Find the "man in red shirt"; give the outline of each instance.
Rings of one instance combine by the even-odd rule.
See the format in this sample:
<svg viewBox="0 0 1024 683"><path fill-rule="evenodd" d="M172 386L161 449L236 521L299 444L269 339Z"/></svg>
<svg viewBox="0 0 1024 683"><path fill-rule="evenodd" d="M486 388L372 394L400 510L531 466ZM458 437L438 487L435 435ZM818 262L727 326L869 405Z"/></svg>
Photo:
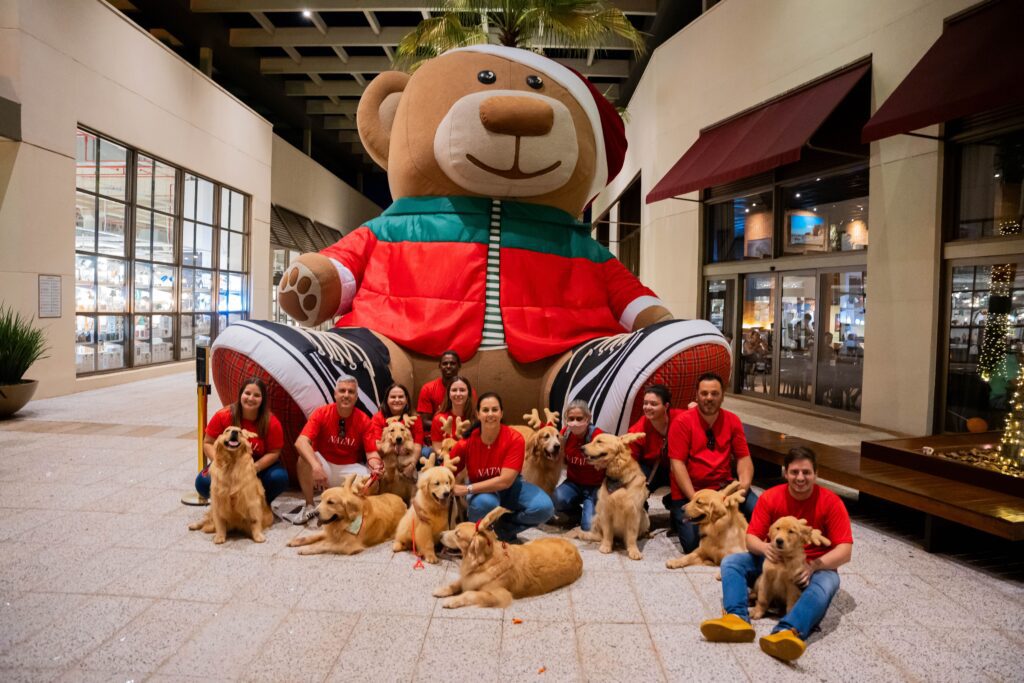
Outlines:
<svg viewBox="0 0 1024 683"><path fill-rule="evenodd" d="M448 386L461 370L461 360L458 354L453 350L447 350L440 356L439 365L441 376L423 385L420 390L416 409L421 421L427 440L426 446L430 443L431 424L433 416L440 411ZM475 401L477 397L473 396L469 399Z"/></svg>
<svg viewBox="0 0 1024 683"><path fill-rule="evenodd" d="M765 490L757 505L746 538L748 552L726 556L721 565L724 615L720 618L707 620L701 624L701 633L711 642L751 642L755 635L748 613L748 590L761 573L764 560L780 562L777 550L766 541L770 526L780 517L791 516L804 520L832 542L830 546L805 546L806 562L796 581L804 590L793 609L780 620L770 635L760 638L760 647L769 655L787 661L795 660L804 653L806 639L824 616L839 586L837 568L851 560L853 540L849 516L841 499L835 493L816 484L816 454L808 447L793 448L784 459L784 473L787 483Z"/></svg>
<svg viewBox="0 0 1024 683"><path fill-rule="evenodd" d="M371 469L378 472L383 468L379 457L367 464L366 453L377 451L373 440L372 419L355 406L358 388L356 378L343 374L336 382L334 392L335 402L315 409L308 417L307 422L295 444L300 456L297 462L297 472L305 502L303 509L289 518L296 524L304 524L317 513L313 502L314 492L340 485L347 474L369 475Z"/></svg>
<svg viewBox="0 0 1024 683"><path fill-rule="evenodd" d="M674 416L668 430L668 456L672 474L670 512L684 552L689 553L697 548L700 540L698 527L684 513L683 506L692 499L696 492L703 489L722 489L733 480L732 463L735 458L738 480L745 493L745 501L740 508L746 518L750 519L758 497L751 489L754 470L742 424L737 415L721 408L724 398L722 378L714 373L705 373L698 378L696 407L680 412Z"/></svg>

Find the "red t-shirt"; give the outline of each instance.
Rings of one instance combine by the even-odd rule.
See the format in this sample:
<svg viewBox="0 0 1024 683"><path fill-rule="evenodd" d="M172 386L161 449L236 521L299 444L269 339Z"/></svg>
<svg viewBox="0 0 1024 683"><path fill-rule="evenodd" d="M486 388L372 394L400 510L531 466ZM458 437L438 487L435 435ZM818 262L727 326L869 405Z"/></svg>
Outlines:
<svg viewBox="0 0 1024 683"><path fill-rule="evenodd" d="M787 484L781 484L771 488L762 493L755 506L747 533L764 541L768 541L768 533L771 525L781 517L790 516L805 520L811 527L819 530L831 542L831 546L816 546L811 544L804 547L808 559L816 559L841 543L853 543L850 518L843 502L837 494L816 484L810 497L802 501L796 500L789 492Z"/></svg>
<svg viewBox="0 0 1024 683"><path fill-rule="evenodd" d="M267 434L254 437L249 439L254 459L258 459L267 453L281 450L284 444L284 437L282 425L276 417L271 412L268 425ZM215 413L210 419L205 430L205 434L214 439L218 438L226 428L233 424L230 407L224 407ZM241 419L241 428L258 435L257 423L251 420Z"/></svg>
<svg viewBox="0 0 1024 683"><path fill-rule="evenodd" d="M468 469L469 480L474 483L498 476L505 467L521 472L525 456L525 440L523 436L506 425L501 425L498 437L491 446L486 446L482 441L479 429L474 431L466 438L460 441L452 448L451 456L460 458L459 467Z"/></svg>
<svg viewBox="0 0 1024 683"><path fill-rule="evenodd" d="M722 409L711 428L715 443L714 449L708 449L707 425L697 408L679 412L669 425L669 458L684 462L695 491L708 488L719 489L733 479L731 463L732 457L739 459L751 456L741 421L735 414ZM675 479L670 477L673 500L682 500L684 496Z"/></svg>
<svg viewBox="0 0 1024 683"><path fill-rule="evenodd" d="M664 443L665 438L654 426L646 416L642 416L639 420L630 427L628 433L646 433L646 438L630 444L633 456L639 462L663 459L665 455ZM666 415L669 425L679 411L669 408Z"/></svg>
<svg viewBox="0 0 1024 683"><path fill-rule="evenodd" d="M371 419L358 408L354 408L352 413L345 421L345 437L339 437L339 418L336 402L314 409L300 434L309 438L315 451L319 452L328 462L340 465L347 465L365 462L365 452L376 450L375 440L371 439L373 432Z"/></svg>
<svg viewBox="0 0 1024 683"><path fill-rule="evenodd" d="M586 441L586 433L581 437L568 432L568 427L564 427L561 433L564 435L568 434L565 443L566 479L581 486L598 486L603 482L605 475L603 471L590 464L582 448L590 441ZM601 429L595 427L591 436L591 440L603 433Z"/></svg>
<svg viewBox="0 0 1024 683"><path fill-rule="evenodd" d="M372 443L373 447L367 446L367 452L371 452L376 451L376 443L381 437L384 429L387 423L387 418L382 412L378 411L373 417L371 421L371 432L368 443ZM422 421L418 416L416 420L410 429L414 442L422 445L424 433Z"/></svg>

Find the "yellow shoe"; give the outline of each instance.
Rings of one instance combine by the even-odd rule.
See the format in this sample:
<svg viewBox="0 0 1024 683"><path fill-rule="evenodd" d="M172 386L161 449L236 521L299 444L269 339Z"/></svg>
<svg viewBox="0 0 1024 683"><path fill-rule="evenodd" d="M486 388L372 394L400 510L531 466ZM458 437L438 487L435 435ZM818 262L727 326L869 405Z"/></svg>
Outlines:
<svg viewBox="0 0 1024 683"><path fill-rule="evenodd" d="M791 628L762 637L759 642L762 650L766 653L778 659L789 662L797 659L805 652L806 644Z"/></svg>
<svg viewBox="0 0 1024 683"><path fill-rule="evenodd" d="M700 626L701 632L708 641L715 642L729 642L733 643L752 642L755 636L755 630L748 622L733 614L723 613L722 617L703 621Z"/></svg>

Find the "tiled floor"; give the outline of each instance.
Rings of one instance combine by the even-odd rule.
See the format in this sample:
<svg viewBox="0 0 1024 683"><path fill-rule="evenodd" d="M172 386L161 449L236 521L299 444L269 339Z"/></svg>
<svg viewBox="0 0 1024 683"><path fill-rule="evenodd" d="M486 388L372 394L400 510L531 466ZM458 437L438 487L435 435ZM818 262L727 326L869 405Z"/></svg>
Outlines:
<svg viewBox="0 0 1024 683"><path fill-rule="evenodd" d="M297 557L285 544L301 530L276 522L262 546L240 538L215 548L209 536L185 529L202 511L179 504L195 473L195 444L187 438L195 413L190 373L29 404L20 420L0 423L0 681L252 680L543 680L808 680L1024 681L1024 585L943 556L924 553L915 543L871 525L855 522L855 559L843 570L841 591L804 657L791 667L770 659L755 646L705 643L696 628L699 620L719 613L720 587L712 569L664 570L664 560L679 551L662 530L646 542L640 563L583 545L585 576L568 590L515 603L508 610L443 610L429 592L458 569L450 562L414 571L412 558L383 546L356 557ZM828 435L836 423L802 416L788 431ZM743 404L744 416L774 425L771 409ZM859 439L856 428L844 429L843 438ZM768 632L771 620L756 623L759 632Z"/></svg>

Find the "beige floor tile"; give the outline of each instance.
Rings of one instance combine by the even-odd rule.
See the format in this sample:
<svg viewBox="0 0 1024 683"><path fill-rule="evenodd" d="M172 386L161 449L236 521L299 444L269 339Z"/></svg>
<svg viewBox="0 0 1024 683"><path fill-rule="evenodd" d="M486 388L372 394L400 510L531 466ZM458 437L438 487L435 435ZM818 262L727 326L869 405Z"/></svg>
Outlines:
<svg viewBox="0 0 1024 683"><path fill-rule="evenodd" d="M575 628L571 621L556 622L523 620L522 624L514 624L509 618L503 621L500 656L500 676L503 681L522 681L536 678L547 683L551 681L582 681L582 672L578 658ZM543 675L538 674L543 668Z"/></svg>
<svg viewBox="0 0 1024 683"><path fill-rule="evenodd" d="M426 641L415 670L414 681L470 681L493 680L499 668L499 655L502 638L502 626L500 622L485 620L436 619L431 622L426 633Z"/></svg>
<svg viewBox="0 0 1024 683"><path fill-rule="evenodd" d="M421 655L430 620L426 617L395 616L364 613L356 624L326 680L340 683L371 678L383 681L408 681L412 679ZM439 641L427 645L432 649L442 652L450 643ZM451 672L453 659L449 659L445 668Z"/></svg>
<svg viewBox="0 0 1024 683"><path fill-rule="evenodd" d="M333 667L338 656L343 649L358 618L356 615L325 612L306 612L297 610L290 613L271 636L255 659L241 674L240 680L276 683L287 681L319 681L324 679ZM371 672L367 671L367 678L373 678Z"/></svg>
<svg viewBox="0 0 1024 683"><path fill-rule="evenodd" d="M73 615L81 604L87 600L86 596L70 595L55 593L38 593L30 592L4 599L0 604L0 645L0 652L6 651L16 644L28 638L59 619L67 619L68 615Z"/></svg>
<svg viewBox="0 0 1024 683"><path fill-rule="evenodd" d="M619 682L658 681L666 680L648 628L645 624L625 624L590 623L577 626L578 651L585 681L615 681Z"/></svg>
<svg viewBox="0 0 1024 683"><path fill-rule="evenodd" d="M577 624L588 622L617 623L635 623L644 619L626 572L589 572L585 570L583 576L570 587L574 618Z"/></svg>
<svg viewBox="0 0 1024 683"><path fill-rule="evenodd" d="M696 624L705 619L718 614L709 614L687 575L682 570L673 572L631 573L629 577L646 622L650 624Z"/></svg>
<svg viewBox="0 0 1024 683"><path fill-rule="evenodd" d="M705 640L696 624L649 624L650 631L659 659L663 666L669 681L692 681L699 680L744 681L749 678L728 644L712 643Z"/></svg>

